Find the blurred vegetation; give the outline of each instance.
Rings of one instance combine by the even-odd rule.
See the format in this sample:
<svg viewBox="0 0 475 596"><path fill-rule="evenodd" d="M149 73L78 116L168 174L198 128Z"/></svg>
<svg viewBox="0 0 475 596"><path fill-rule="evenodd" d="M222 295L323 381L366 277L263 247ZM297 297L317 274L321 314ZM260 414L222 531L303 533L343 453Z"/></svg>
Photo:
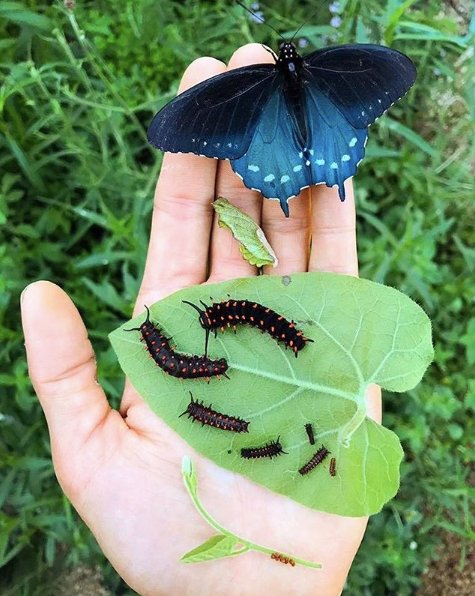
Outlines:
<svg viewBox="0 0 475 596"><path fill-rule="evenodd" d="M28 379L18 309L19 296L26 283L43 277L60 283L80 308L98 355L99 377L115 406L124 381L106 335L129 316L141 276L146 249L153 190L160 166L160 155L147 145L145 131L153 113L173 95L182 71L193 58L207 54L226 60L235 48L248 40L276 44L276 36L269 28L255 22L230 0L123 0L78 1L72 11L56 1L0 2L0 578L0 594L50 594L53 579L63 570L80 565L101 565L110 592L129 594L58 487L52 468L46 425ZM361 276L400 288L420 303L433 320L436 359L422 383L407 395L385 395L385 423L400 436L406 453L399 496L372 520L348 580L347 593L360 595L411 594L418 588L421 573L434 555L441 532L457 535L461 541L460 563L463 567L466 547L474 539L475 333L475 266L474 229L475 119L474 22L469 1L351 0L329 3L300 0L275 0L255 8L281 32L292 32L305 22L297 40L307 51L330 44L359 41L389 44L409 54L418 67L418 79L409 94L372 127L366 158L356 178Z"/></svg>

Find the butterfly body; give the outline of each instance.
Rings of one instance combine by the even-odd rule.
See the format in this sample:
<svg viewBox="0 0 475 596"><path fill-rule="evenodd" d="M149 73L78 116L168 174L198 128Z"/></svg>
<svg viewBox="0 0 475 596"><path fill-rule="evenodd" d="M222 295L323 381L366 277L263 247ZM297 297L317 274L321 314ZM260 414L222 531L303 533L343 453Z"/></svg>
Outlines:
<svg viewBox="0 0 475 596"><path fill-rule="evenodd" d="M285 42L280 45L279 55L276 60L276 68L280 71L284 78L285 82L285 91L298 99L301 85L301 73L303 65L303 59L298 53L294 44L290 42Z"/></svg>
<svg viewBox="0 0 475 596"><path fill-rule="evenodd" d="M292 42L282 42L274 64L258 64L234 69L206 80L180 94L155 115L148 132L150 143L163 151L192 153L220 159L229 159L233 169L242 179L247 187L260 191L267 198L279 200L285 215L289 214L288 200L308 186L324 183L328 186L337 186L341 200L345 199L344 181L355 174L358 165L364 156L368 127L413 85L416 74L415 67L409 58L396 50L372 44L345 45L325 48L301 57Z"/></svg>

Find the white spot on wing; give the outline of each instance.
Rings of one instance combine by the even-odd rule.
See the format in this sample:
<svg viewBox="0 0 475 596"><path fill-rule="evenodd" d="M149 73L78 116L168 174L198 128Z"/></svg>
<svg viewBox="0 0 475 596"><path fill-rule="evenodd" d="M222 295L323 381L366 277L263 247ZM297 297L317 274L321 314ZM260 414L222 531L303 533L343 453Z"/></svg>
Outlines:
<svg viewBox="0 0 475 596"><path fill-rule="evenodd" d="M338 164L336 162L332 162L330 166L331 169L338 169Z"/></svg>
<svg viewBox="0 0 475 596"><path fill-rule="evenodd" d="M323 159L318 159L314 162L318 165L321 166L325 165L325 160Z"/></svg>
<svg viewBox="0 0 475 596"><path fill-rule="evenodd" d="M287 175L283 175L280 180L281 183L284 183L290 180L290 177Z"/></svg>
<svg viewBox="0 0 475 596"><path fill-rule="evenodd" d="M349 143L349 147L354 147L356 145L357 141L357 137L353 137L350 141Z"/></svg>
<svg viewBox="0 0 475 596"><path fill-rule="evenodd" d="M293 171L296 172L297 172L301 171L303 166L301 165L297 165L293 167Z"/></svg>
<svg viewBox="0 0 475 596"><path fill-rule="evenodd" d="M272 182L275 178L276 177L272 174L268 174L264 179L264 182Z"/></svg>
<svg viewBox="0 0 475 596"><path fill-rule="evenodd" d="M344 154L341 159L342 162L345 162L350 161L350 155L346 154Z"/></svg>
<svg viewBox="0 0 475 596"><path fill-rule="evenodd" d="M251 165L248 165L248 170L255 172L258 172L260 170L259 166L253 164L249 164Z"/></svg>

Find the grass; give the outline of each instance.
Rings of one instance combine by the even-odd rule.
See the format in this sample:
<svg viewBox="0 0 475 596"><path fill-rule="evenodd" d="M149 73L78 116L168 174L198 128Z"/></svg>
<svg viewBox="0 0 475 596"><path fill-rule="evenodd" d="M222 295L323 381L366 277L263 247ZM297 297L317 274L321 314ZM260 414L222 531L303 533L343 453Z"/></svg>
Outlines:
<svg viewBox="0 0 475 596"><path fill-rule="evenodd" d="M226 60L237 46L252 40L275 44L276 36L267 27L252 23L237 5L221 0L207 2L150 0L125 1L120 12L112 0L78 2L73 12L61 4L31 0L27 2L0 2L0 466L0 593L5 594L47 594L57 573L80 564L101 565L108 588L117 595L128 591L104 559L91 536L60 491L52 470L46 425L28 379L18 309L19 295L26 284L41 277L61 283L79 306L98 354L99 377L115 406L124 382L106 335L129 316L145 259L153 188L159 171L160 156L147 145L144 131L153 113L171 97L185 65L204 53ZM356 0L340 1L342 23L332 28L327 3L278 0L260 8L279 31L293 31L308 19L299 35L313 47L349 41L388 43L410 55L418 66L418 81L406 98L371 128L368 155L356 178L361 275L400 288L420 303L433 319L436 359L422 383L407 395L386 395L384 423L400 435L406 453L399 496L373 518L348 580L347 594L411 594L418 588L422 571L432 559L442 532L461 537L461 565L467 543L474 540L473 440L475 421L475 319L473 312L475 253L473 245L475 151L474 62L475 23L459 1L459 13L437 1Z"/></svg>

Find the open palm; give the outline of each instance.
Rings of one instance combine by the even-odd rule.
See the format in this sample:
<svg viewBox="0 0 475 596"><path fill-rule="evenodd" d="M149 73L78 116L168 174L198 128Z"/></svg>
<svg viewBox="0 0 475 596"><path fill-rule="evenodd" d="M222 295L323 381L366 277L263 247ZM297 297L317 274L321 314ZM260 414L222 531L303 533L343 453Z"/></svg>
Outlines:
<svg viewBox="0 0 475 596"><path fill-rule="evenodd" d="M111 409L95 377L95 359L83 322L68 296L52 283L38 282L29 286L22 296L22 313L30 374L47 419L50 432L55 469L61 486L97 539L106 556L126 582L140 594L290 594L331 596L340 592L366 526L367 518L349 518L316 512L254 484L246 478L220 468L195 453L192 448L155 416L132 387L126 386L120 412ZM156 193L148 258L135 312L178 290L191 285L256 275L256 269L244 261L230 233L218 227L210 204L215 196L223 195L258 221L278 256L280 265L271 272L282 275L305 271L330 271L357 275L354 201L351 184L347 183L347 201L341 204L335 190L321 186L306 190L291 202L291 219L285 219L277 202L263 200L259 194L244 187L227 163L191 155L165 155ZM209 538L212 531L196 512L181 480L181 457L188 453L198 469L200 496L208 511L223 525L246 539L323 564L320 570L279 565L260 553L194 565L185 565L178 560L186 552ZM210 76L223 72L227 67L216 59L200 58L187 69L182 82L182 90ZM273 60L261 46L252 43L237 50L227 68ZM380 395L375 386L368 397L370 409L376 419L380 419Z"/></svg>

